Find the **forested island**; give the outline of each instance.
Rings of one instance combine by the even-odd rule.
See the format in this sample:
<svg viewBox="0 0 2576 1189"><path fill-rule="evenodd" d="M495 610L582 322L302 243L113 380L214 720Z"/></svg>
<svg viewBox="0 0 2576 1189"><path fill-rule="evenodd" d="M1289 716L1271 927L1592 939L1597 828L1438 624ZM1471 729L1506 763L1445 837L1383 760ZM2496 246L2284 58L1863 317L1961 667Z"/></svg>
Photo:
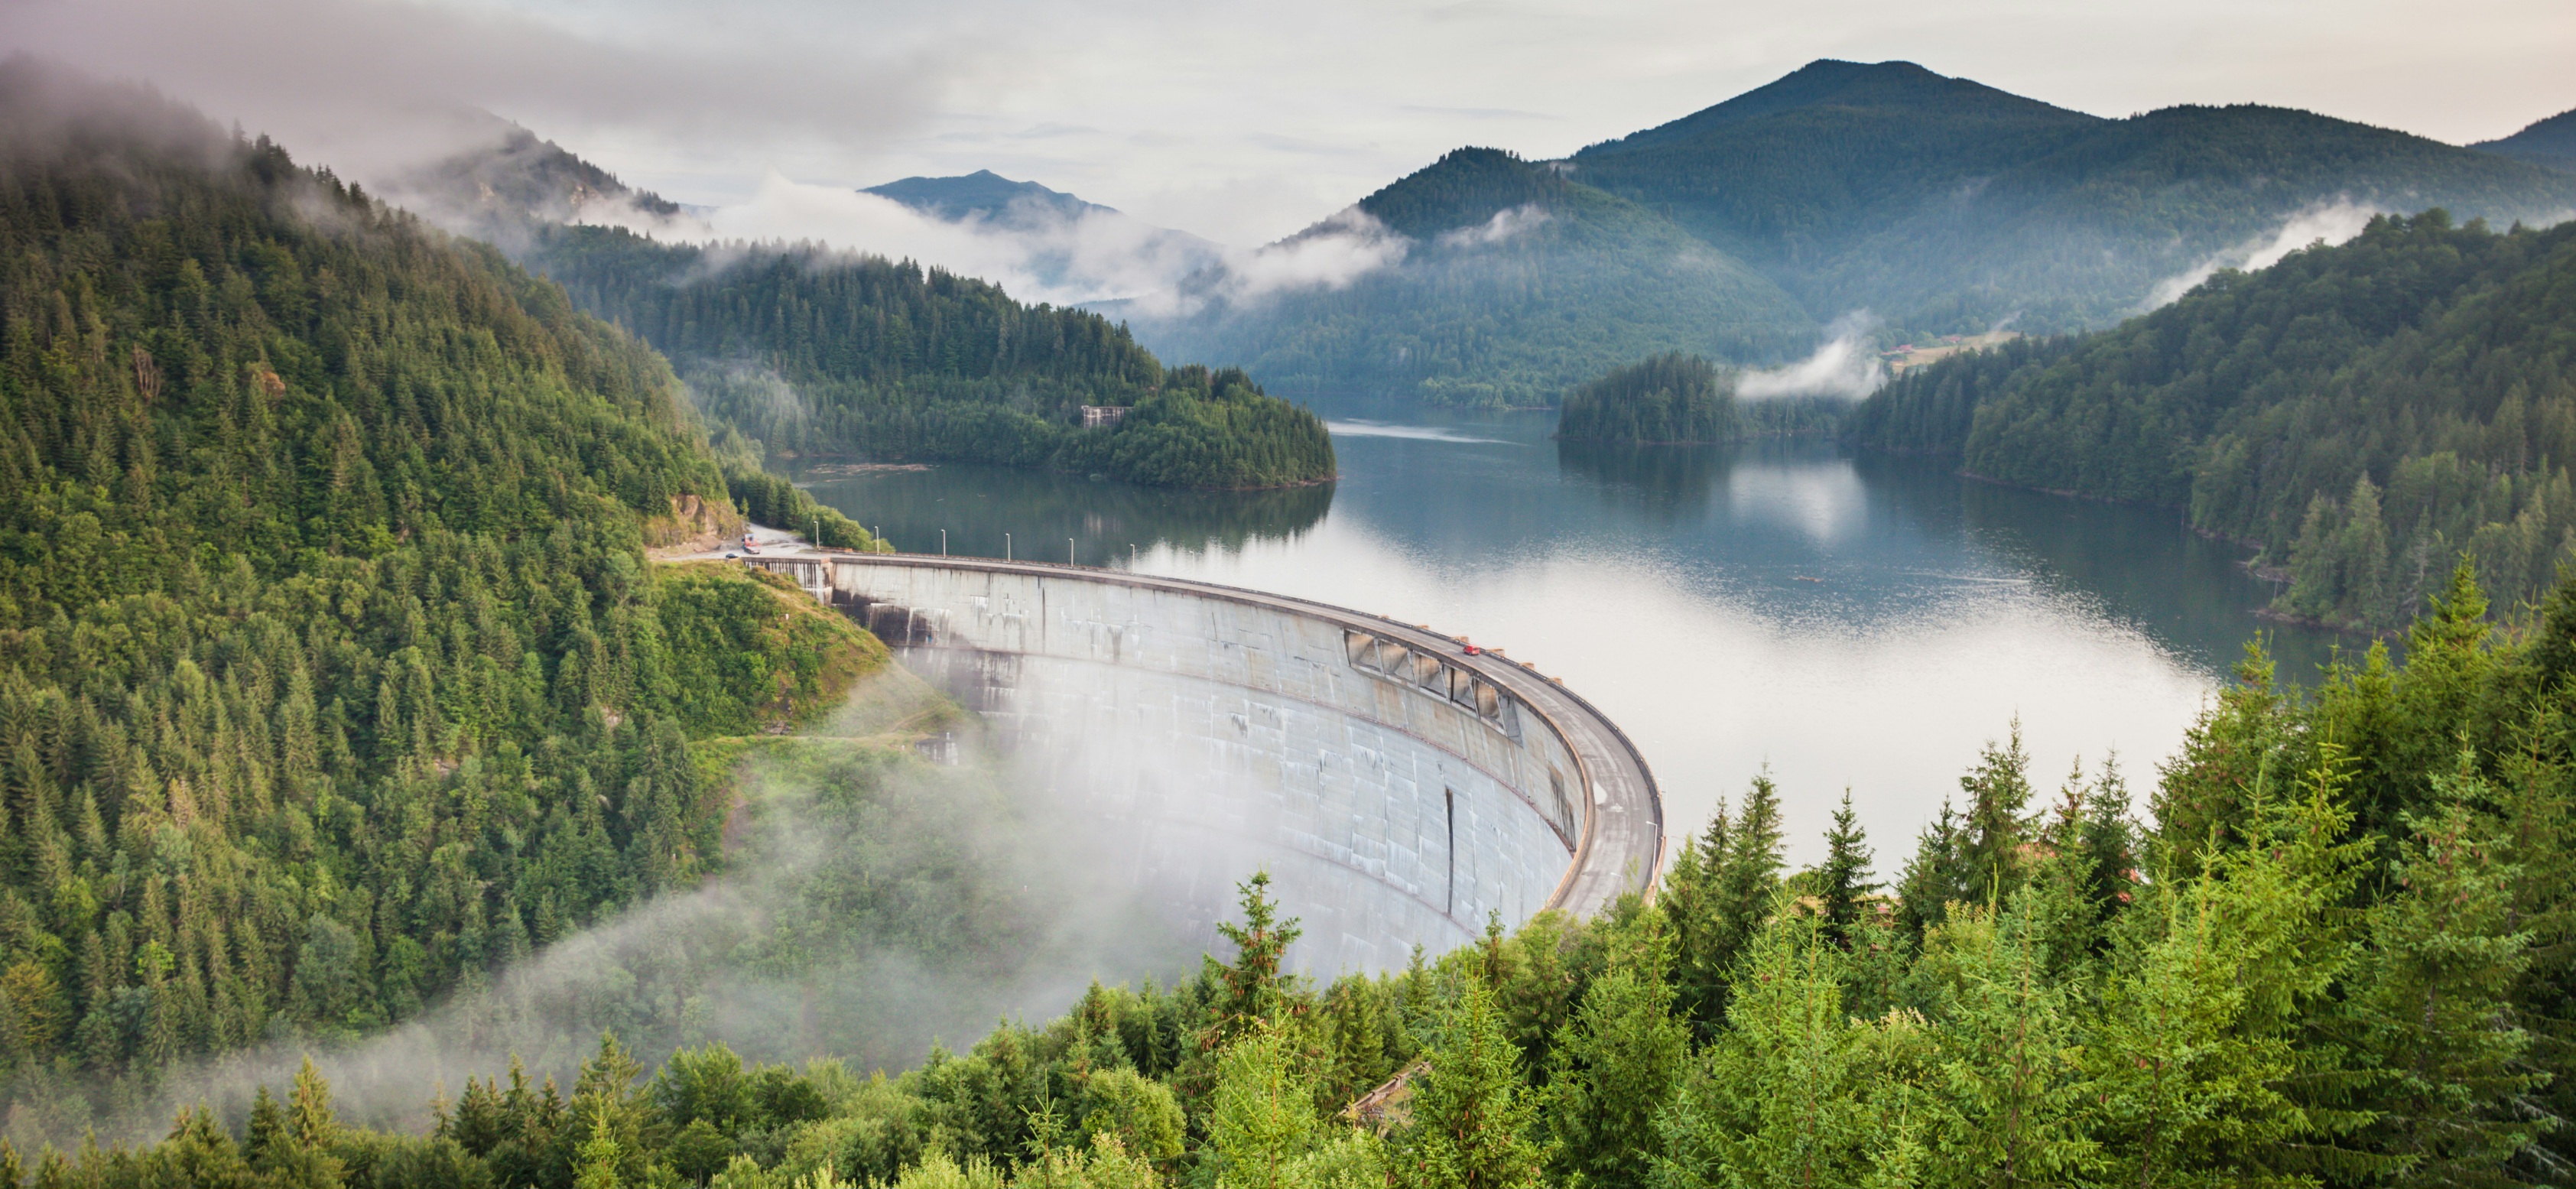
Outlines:
<svg viewBox="0 0 2576 1189"><path fill-rule="evenodd" d="M1596 380L1568 389L1560 408L1557 437L1563 441L1623 445L1725 444L1750 438L1832 434L1853 405L1848 398L1828 396L1782 396L1750 401L1737 399L1736 376L1702 357L1670 352L1610 371Z"/></svg>
<svg viewBox="0 0 2576 1189"><path fill-rule="evenodd" d="M2176 507L2196 529L2249 543L2286 581L2276 612L2330 624L2385 630L2410 620L2463 552L2500 606L2526 605L2548 592L2576 539L2576 492L2566 469L2576 457L2576 224L2500 231L2433 211L2410 218L2380 217L2349 244L2305 249L2258 273L2223 272L2167 307L2095 335L2014 343L1910 371L1856 410L1848 432L1862 446L1958 456L1968 473L2028 487Z"/></svg>
<svg viewBox="0 0 2576 1189"><path fill-rule="evenodd" d="M1742 435L1733 388L1706 358L1670 352L1610 371L1600 378L1568 390L1561 404L1557 437L1571 441L1650 444L1712 443L1733 441Z"/></svg>
<svg viewBox="0 0 2576 1189"><path fill-rule="evenodd" d="M1337 474L1329 434L1311 411L1271 397L1239 369L1166 368L1119 326L1091 312L1016 303L995 285L908 263L802 245L670 245L615 228L551 226L536 229L526 261L563 285L581 307L624 326L674 359L709 417L780 452L983 462L1107 476L1150 485L1249 490L1327 482ZM1124 408L1114 427L1085 428L1082 406Z"/></svg>

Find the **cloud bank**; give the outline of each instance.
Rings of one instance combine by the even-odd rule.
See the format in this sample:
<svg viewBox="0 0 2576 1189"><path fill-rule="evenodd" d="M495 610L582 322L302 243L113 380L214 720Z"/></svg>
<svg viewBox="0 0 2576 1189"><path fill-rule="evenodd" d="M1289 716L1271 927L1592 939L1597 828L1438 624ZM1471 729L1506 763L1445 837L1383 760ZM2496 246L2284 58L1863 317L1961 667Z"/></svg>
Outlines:
<svg viewBox="0 0 2576 1189"><path fill-rule="evenodd" d="M1857 400L1868 396L1886 381L1887 373L1877 358L1875 342L1867 335L1874 323L1866 314L1851 314L1838 319L1828 330L1829 339L1806 359L1777 368L1745 372L1737 379L1736 394L1740 400L1762 400L1806 396L1826 396Z"/></svg>
<svg viewBox="0 0 2576 1189"><path fill-rule="evenodd" d="M2357 236L2382 208L2357 204L2345 197L2312 206L2289 217L2278 229L2210 255L2190 269L2159 282L2150 292L2145 308L2154 310L2172 302L2224 269L2255 271L2270 267L2293 252L2318 243L2337 246Z"/></svg>

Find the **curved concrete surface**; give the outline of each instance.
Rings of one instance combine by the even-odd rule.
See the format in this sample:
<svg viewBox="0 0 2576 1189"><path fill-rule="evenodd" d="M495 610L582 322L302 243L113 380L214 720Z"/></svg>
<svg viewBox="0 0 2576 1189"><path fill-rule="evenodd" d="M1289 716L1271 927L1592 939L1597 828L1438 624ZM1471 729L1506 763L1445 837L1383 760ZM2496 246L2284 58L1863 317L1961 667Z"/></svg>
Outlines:
<svg viewBox="0 0 2576 1189"><path fill-rule="evenodd" d="M1629 740L1588 702L1531 669L1423 628L1324 604L1213 584L1068 565L897 554L773 551L742 560L787 576L882 636L909 668L943 684L1041 761L1031 769L1098 812L1132 824L1133 851L1098 858L1183 887L1193 912L1210 925L1231 907L1231 882L1257 863L1271 867L1284 906L1307 921L1300 967L1326 970L1392 967L1418 942L1435 951L1473 939L1491 912L1510 926L1545 908L1588 916L1626 890L1650 887L1662 859L1662 805L1650 771Z"/></svg>

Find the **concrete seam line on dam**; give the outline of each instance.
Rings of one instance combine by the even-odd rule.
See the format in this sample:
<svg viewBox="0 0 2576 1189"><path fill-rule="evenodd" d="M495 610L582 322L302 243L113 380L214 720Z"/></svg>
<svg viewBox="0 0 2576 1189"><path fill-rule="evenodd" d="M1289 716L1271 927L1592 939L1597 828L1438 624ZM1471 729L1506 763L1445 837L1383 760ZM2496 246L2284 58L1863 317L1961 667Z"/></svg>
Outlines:
<svg viewBox="0 0 2576 1189"><path fill-rule="evenodd" d="M1484 653L1469 656L1458 641L1412 625L1328 604L1214 583L1067 564L916 555L800 550L742 556L743 563L780 573L867 627L874 612L901 610L900 630L889 646L972 654L983 664L1002 657L1096 664L1230 686L1241 693L1304 703L1315 711L1400 734L1484 775L1530 810L1570 858L1537 909L1559 909L1580 917L1596 913L1624 891L1653 889L1665 848L1660 794L1646 762L1622 730L1587 700L1521 663ZM1213 621L1198 644L1244 669L1245 680L1189 671L1176 651L1167 673L1128 655L1127 633L1146 629L1142 621L1074 620L1070 609L1056 608L1057 634L1082 633L1092 656L1048 652L1051 582L1103 590L1099 598L1164 595L1223 604L1338 630L1346 649L1331 650L1364 685L1344 685L1337 674L1326 674L1333 700L1292 689L1294 675L1275 671L1283 660L1323 668L1310 632L1303 652L1264 659L1243 655L1269 648L1224 638ZM903 582L907 591L938 574L953 606L929 606L859 591L873 572L877 593L892 594L883 583ZM993 586L1005 578L1019 582L1034 605L1041 648L1026 649L1029 612L994 608L1019 593ZM1508 697L1485 700L1439 694L1459 671ZM1580 827L1569 841L1546 806L1548 799L1580 805ZM952 616L979 617L986 638L958 644ZM1572 797L1543 755L1560 751L1575 775ZM1427 714L1465 744L1445 745L1413 721ZM1455 804L1449 829L1450 900L1456 900ZM1423 889L1383 874L1379 882L1425 899ZM1481 761L1469 752L1500 747L1509 762ZM1454 724L1462 716L1479 720L1490 738ZM1521 727L1534 720L1546 738L1525 739ZM1409 669L1401 674L1380 666L1389 655ZM988 584L980 595L957 585L976 579ZM1111 656L1097 656L1104 630ZM1235 714L1235 727L1249 735L1250 724ZM1024 645L1015 649L998 635L1016 636ZM1303 856L1335 861L1309 849Z"/></svg>

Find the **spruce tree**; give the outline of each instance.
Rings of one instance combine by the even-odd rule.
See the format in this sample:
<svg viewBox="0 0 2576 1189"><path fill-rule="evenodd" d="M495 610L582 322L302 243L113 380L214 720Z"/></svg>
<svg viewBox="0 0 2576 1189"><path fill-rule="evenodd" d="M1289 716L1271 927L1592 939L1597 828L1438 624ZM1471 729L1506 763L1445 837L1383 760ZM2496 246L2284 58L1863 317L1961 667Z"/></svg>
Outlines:
<svg viewBox="0 0 2576 1189"><path fill-rule="evenodd" d="M2198 871L2205 849L2242 846L2260 829L2253 806L2266 784L2286 785L2286 774L2272 771L2285 730L2285 698L2275 684L2275 667L2259 634L2248 643L2229 683L2187 732L2178 753L2162 765L2149 809L2156 824L2149 864L2164 872Z"/></svg>
<svg viewBox="0 0 2576 1189"><path fill-rule="evenodd" d="M2403 1163L2393 1179L2403 1185L2507 1184L2503 1162L2532 1143L2539 1129L2523 1101L2547 1076L2523 1064L2532 1039L2512 1016L2510 998L2527 963L2531 933L2513 920L2513 888L2521 881L2496 822L2471 805L2494 799L2464 751L2456 771L2433 781L2434 805L2404 818L2412 833L2391 869L2398 887L2370 910L2370 942L2357 977L2355 1006L2384 1079L2370 1100L2379 1114L2368 1134L2373 1146Z"/></svg>
<svg viewBox="0 0 2576 1189"><path fill-rule="evenodd" d="M2549 1075L2550 1081L2522 1098L2540 1134L2530 1149L2516 1157L2513 1168L2528 1180L2545 1180L2552 1168L2576 1174L2576 991L2576 805L2567 768L2530 747L2509 756L2503 778L2493 790L2498 833L2498 866L2514 872L2510 924L2529 937L2522 972L2509 998L2510 1022L2531 1038L2521 1064L2523 1071Z"/></svg>
<svg viewBox="0 0 2576 1189"><path fill-rule="evenodd" d="M1677 988L1676 1010L1698 1030L1702 1021L1714 1021L1723 1010L1722 967L1712 960L1720 944L1720 886L1725 876L1730 843L1727 807L1722 798L1715 814L1702 833L1685 836L1669 858L1655 898L1672 932L1674 953L1673 978Z"/></svg>
<svg viewBox="0 0 2576 1189"><path fill-rule="evenodd" d="M1858 1186L1871 1168L1871 1152L1885 1141L1867 1029L1846 1014L1841 992L1850 958L1825 935L1821 919L1782 906L1755 940L1747 962L1747 977L1729 1006L1729 1029L1704 1051L1660 1118L1662 1142L1655 1181L1665 1189L1729 1189L1737 1185Z"/></svg>
<svg viewBox="0 0 2576 1189"><path fill-rule="evenodd" d="M1252 1024L1275 1015L1283 1005L1289 982L1281 968L1285 950L1302 935L1296 918L1279 921L1275 904L1266 893L1272 879L1264 870L1238 886L1243 917L1242 923L1219 922L1217 931L1238 948L1234 962L1214 968L1225 992L1218 1010L1216 1043L1223 1044L1244 1033Z"/></svg>
<svg viewBox="0 0 2576 1189"><path fill-rule="evenodd" d="M1673 1014L1673 991L1667 976L1669 942L1656 916L1649 914L1635 924L1612 930L1608 968L1591 982L1580 1005L1554 1045L1542 1112L1553 1146L1553 1168L1572 1182L1614 1189L1644 1189L1662 1144L1654 1119L1672 1095L1689 1053L1689 1030Z"/></svg>
<svg viewBox="0 0 2576 1189"><path fill-rule="evenodd" d="M1679 1009L1702 1040L1722 1029L1729 978L1747 943L1770 912L1784 864L1777 788L1766 772L1755 776L1740 805L1731 814L1723 810L1700 841L1697 854L1691 856L1680 895L1669 886L1657 897L1673 935L1673 973Z"/></svg>
<svg viewBox="0 0 2576 1189"><path fill-rule="evenodd" d="M1261 1021L1248 1028L1219 1054L1215 1089L1207 1117L1208 1140L1218 1160L1217 1189L1286 1189L1290 1166L1316 1146L1320 1124L1314 1109L1314 1088L1299 1072L1289 1033L1275 1021Z"/></svg>
<svg viewBox="0 0 2576 1189"><path fill-rule="evenodd" d="M1874 912L1867 898L1880 887L1872 878L1872 854L1852 806L1851 795L1847 787L1826 836L1828 858L1818 873L1816 892L1825 936L1834 944L1849 950L1854 943L1863 912Z"/></svg>
<svg viewBox="0 0 2576 1189"><path fill-rule="evenodd" d="M1976 767L1959 779L1966 805L1960 839L1959 862L1971 901L1984 904L2002 904L2019 885L2028 865L2023 846L2031 839L2031 823L2024 815L2032 794L2028 776L2029 758L2024 748L2018 717L2011 724L2007 742L2000 750L1991 740L1985 746Z"/></svg>
<svg viewBox="0 0 2576 1189"><path fill-rule="evenodd" d="M2342 970L2346 953L2333 923L2346 860L2308 846L2245 847L2212 857L2208 875L2178 875L2141 887L2144 897L2123 929L2083 1061L2100 1106L2091 1131L2104 1145L2108 1181L2129 1186L2181 1186L2298 1183L2302 1154L2335 1141L2331 1112L2313 1111L2293 1093L2316 1070L2303 1021ZM2319 803L2294 808L2275 836L2310 838L2338 828L2342 819Z"/></svg>
<svg viewBox="0 0 2576 1189"><path fill-rule="evenodd" d="M1443 1018L1438 1037L1426 1055L1427 1068L1414 1076L1409 1123L1394 1137L1390 1181L1400 1189L1528 1189L1539 1184L1547 1152L1530 1138L1537 1105L1535 1094L1524 1086L1516 1070L1517 1050L1510 1042L1490 990L1470 979Z"/></svg>
<svg viewBox="0 0 2576 1189"><path fill-rule="evenodd" d="M1908 861L1898 884L1894 921L1897 941L1909 949L1920 945L1928 930L1947 919L1950 904L1966 899L1961 852L1961 832L1953 807L1945 801L1938 815L1920 831L1915 852Z"/></svg>
<svg viewBox="0 0 2576 1189"><path fill-rule="evenodd" d="M2077 1000L2052 981L2026 914L2032 897L2025 891L2008 906L1977 906L1955 915L1926 938L1923 972L1940 988L1934 999L1931 1066L1925 1078L1923 1101L1936 1140L1929 1154L1934 1183L1969 1183L2013 1189L2062 1185L2088 1176L2101 1162L2099 1144L2087 1128L2087 1107L2092 1094L2076 1062L2081 1053Z"/></svg>
<svg viewBox="0 0 2576 1189"><path fill-rule="evenodd" d="M588 1137L579 1149L573 1189L619 1189L627 1183L619 1170L626 1157L625 1148L617 1141L608 1103L603 1099L594 1101L590 1115Z"/></svg>

